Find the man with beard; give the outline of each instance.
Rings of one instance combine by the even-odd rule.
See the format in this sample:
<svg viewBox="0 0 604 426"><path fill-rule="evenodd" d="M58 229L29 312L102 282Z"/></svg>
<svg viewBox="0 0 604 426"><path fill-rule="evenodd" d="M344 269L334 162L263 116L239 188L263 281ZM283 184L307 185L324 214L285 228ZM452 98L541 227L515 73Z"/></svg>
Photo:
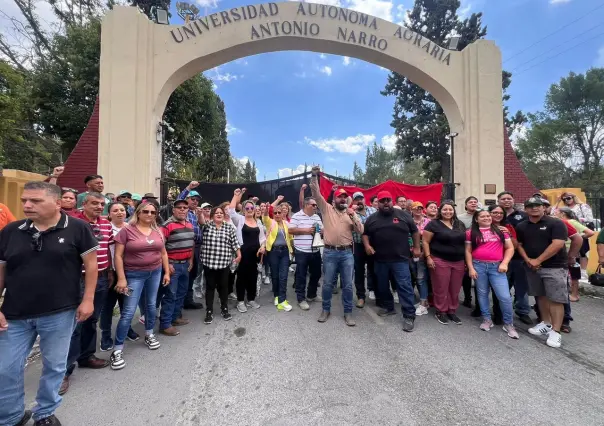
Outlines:
<svg viewBox="0 0 604 426"><path fill-rule="evenodd" d="M352 231L363 233L363 226L353 209L349 208L347 203L348 193L342 188L335 191L334 198L334 205L330 205L321 194L318 181L319 167L313 167L310 187L313 195L323 216L325 246L323 254L324 271L325 275L322 293L323 301L323 310L318 320L320 323L326 322L330 315L332 293L335 277L340 274L342 290L342 300L344 307L344 320L349 327L357 325L351 316L353 303L352 280L354 265L354 260L352 251L353 243Z"/></svg>
<svg viewBox="0 0 604 426"><path fill-rule="evenodd" d="M383 301L383 307L377 315L383 316L395 314L393 295L390 291L389 278L392 277L395 282L403 316L403 330L407 332L413 331L415 318L414 295L409 266L409 256L411 252L409 245L409 237L411 236L413 243L413 256L418 258L421 254L420 249L420 235L413 219L406 210L394 209L392 203L393 198L390 192L381 190L378 194L378 212L369 217L365 223L363 238L363 242L366 253L374 258L374 267L379 298Z"/></svg>
<svg viewBox="0 0 604 426"><path fill-rule="evenodd" d="M373 259L367 255L364 249L362 241L361 233L353 232L354 247L353 252L354 257L355 283L356 291L358 300L356 306L359 308L363 308L365 304L366 293L365 284L365 275L367 266L367 289L370 293L374 293L373 264ZM362 225L366 222L369 216L376 212L374 208L369 206L365 206L365 199L362 192L355 192L353 195L353 203L352 208L355 209L357 215Z"/></svg>

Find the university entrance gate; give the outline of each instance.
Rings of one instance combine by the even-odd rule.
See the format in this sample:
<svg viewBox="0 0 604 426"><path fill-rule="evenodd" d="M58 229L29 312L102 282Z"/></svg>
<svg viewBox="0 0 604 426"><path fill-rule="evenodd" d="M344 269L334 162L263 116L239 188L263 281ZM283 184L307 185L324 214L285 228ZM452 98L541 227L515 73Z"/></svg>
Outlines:
<svg viewBox="0 0 604 426"><path fill-rule="evenodd" d="M501 52L493 42L481 40L469 45L462 52L448 50L404 27L358 12L333 6L294 2L284 2L237 7L194 20L184 25L159 25L152 22L135 8L118 6L108 13L102 26L100 76L100 107L98 173L103 175L107 188L127 188L135 192L159 191L161 170L161 138L157 137L165 106L172 92L183 82L201 72L240 58L261 53L289 50L311 51L357 58L402 74L432 94L444 110L452 132L459 133L455 140L455 181L460 183L457 193L458 202L469 195L476 195L482 200L493 197L492 192L504 189L504 160Z"/></svg>

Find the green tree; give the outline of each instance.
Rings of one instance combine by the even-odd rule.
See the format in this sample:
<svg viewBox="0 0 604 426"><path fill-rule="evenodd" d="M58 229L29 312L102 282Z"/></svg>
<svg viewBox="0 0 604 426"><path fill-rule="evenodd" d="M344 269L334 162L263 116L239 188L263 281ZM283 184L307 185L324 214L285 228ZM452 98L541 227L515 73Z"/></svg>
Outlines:
<svg viewBox="0 0 604 426"><path fill-rule="evenodd" d="M354 161L352 175L353 173L353 180L357 181L358 182L364 182L365 178L365 174L362 169L358 164L356 161Z"/></svg>

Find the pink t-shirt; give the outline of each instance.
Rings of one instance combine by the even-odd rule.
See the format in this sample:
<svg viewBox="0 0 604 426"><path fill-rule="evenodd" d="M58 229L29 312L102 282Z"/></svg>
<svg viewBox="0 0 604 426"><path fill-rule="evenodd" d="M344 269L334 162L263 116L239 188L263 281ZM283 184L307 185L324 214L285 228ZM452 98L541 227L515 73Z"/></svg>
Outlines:
<svg viewBox="0 0 604 426"><path fill-rule="evenodd" d="M136 225L123 227L114 237L114 241L124 245L124 269L129 270L152 271L162 266L162 259L161 255L164 244L164 240L161 233L154 230L147 236L140 232Z"/></svg>
<svg viewBox="0 0 604 426"><path fill-rule="evenodd" d="M499 262L503 260L504 250L504 245L499 236L488 228L480 228L483 238L483 242L478 244L472 253L472 259L485 262ZM471 244L471 230L466 230L466 244ZM509 233L505 232L504 235L505 241L510 239Z"/></svg>

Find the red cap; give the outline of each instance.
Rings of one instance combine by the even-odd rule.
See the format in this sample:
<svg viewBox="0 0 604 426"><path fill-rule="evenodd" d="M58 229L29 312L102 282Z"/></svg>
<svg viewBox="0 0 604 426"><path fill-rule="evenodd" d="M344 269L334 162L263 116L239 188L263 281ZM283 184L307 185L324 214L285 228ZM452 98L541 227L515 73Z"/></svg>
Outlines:
<svg viewBox="0 0 604 426"><path fill-rule="evenodd" d="M378 201L386 198L393 199L393 198L392 194L388 191L380 191L379 193L378 191L377 197Z"/></svg>
<svg viewBox="0 0 604 426"><path fill-rule="evenodd" d="M342 188L341 188L337 190L336 191L334 195L336 197L342 196L343 195L348 196L348 194L346 190Z"/></svg>

